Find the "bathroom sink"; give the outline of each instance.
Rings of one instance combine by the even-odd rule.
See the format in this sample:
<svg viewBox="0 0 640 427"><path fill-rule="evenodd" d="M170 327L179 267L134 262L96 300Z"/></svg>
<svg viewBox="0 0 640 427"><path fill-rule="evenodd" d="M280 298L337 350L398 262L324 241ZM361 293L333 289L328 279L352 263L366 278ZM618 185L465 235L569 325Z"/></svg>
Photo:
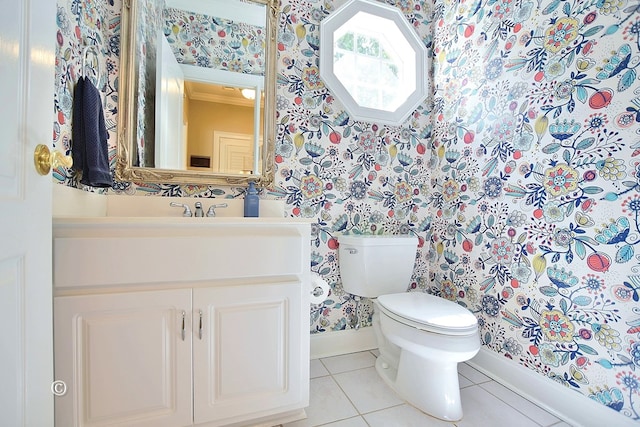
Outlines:
<svg viewBox="0 0 640 427"><path fill-rule="evenodd" d="M215 209L216 218L242 218L244 213L244 200L240 198L231 199L221 198L160 197L156 196L132 196L113 194L106 195L78 190L64 185L53 185L53 217L143 217L147 218L156 217L167 217L182 218L184 208L170 206L171 202L188 205L191 211L195 213L195 203L200 202L205 214L211 205L225 204L228 206ZM260 200L259 217L283 218L285 209L284 200ZM191 218L195 220L201 220L204 218Z"/></svg>
<svg viewBox="0 0 640 427"><path fill-rule="evenodd" d="M81 191L60 185L54 185L53 237L54 255L54 289L59 290L81 286L98 287L136 283L165 283L175 281L201 281L210 279L211 271L215 271L217 280L223 281L232 278L272 277L276 279L298 274L291 271L291 266L301 266L301 256L309 249L300 245L300 236L308 232L310 220L284 218L284 208L281 201L267 200L261 201L259 218L243 218L243 199L208 199L105 195ZM189 204L192 210L196 201L201 201L205 212L212 203L227 203L229 207L216 209L217 217L182 217L183 209L169 206L170 201ZM303 243L308 246L307 238Z"/></svg>
<svg viewBox="0 0 640 427"><path fill-rule="evenodd" d="M308 232L309 221L283 218L236 218L226 217L210 218L158 217L61 217L53 218L54 286L57 290L81 286L97 287L135 283L163 283L210 280L213 270L217 281L223 281L261 277L262 282L267 277L278 280L300 274L301 258L306 252L309 241L299 238Z"/></svg>
<svg viewBox="0 0 640 427"><path fill-rule="evenodd" d="M244 199L238 199L167 197L127 196L109 195L107 201L107 216L122 217L120 216L131 217L141 216L148 217L181 217L183 213L183 208L170 206L170 202L188 205L191 211L195 213L195 203L201 203L203 211L206 213L212 205L226 204L228 206L215 209L216 217L223 218L233 218L244 217ZM277 200L260 200L260 217L284 217L284 202Z"/></svg>

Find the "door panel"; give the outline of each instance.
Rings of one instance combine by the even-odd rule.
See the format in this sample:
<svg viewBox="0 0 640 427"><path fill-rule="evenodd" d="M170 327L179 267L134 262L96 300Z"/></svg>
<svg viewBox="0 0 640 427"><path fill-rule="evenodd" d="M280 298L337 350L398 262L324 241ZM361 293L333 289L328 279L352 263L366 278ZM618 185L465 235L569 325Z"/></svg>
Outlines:
<svg viewBox="0 0 640 427"><path fill-rule="evenodd" d="M51 256L51 199L52 177L38 175L34 169L33 154L37 144L52 145L52 109L53 101L55 30L55 3L47 0L28 0L16 1L2 0L0 20L0 123L2 138L0 145L0 321L0 379L2 383L0 394L0 417L2 425L44 427L53 426L53 397L52 390L53 372Z"/></svg>
<svg viewBox="0 0 640 427"><path fill-rule="evenodd" d="M217 166L217 172L228 173L255 173L254 168L254 152L252 135L248 134L242 134L214 131L213 157Z"/></svg>
<svg viewBox="0 0 640 427"><path fill-rule="evenodd" d="M56 377L67 382L69 389L67 395L56 399L56 426L101 426L101 425L171 427L191 424L192 416L191 383L191 338L189 320L191 297L191 290L172 290L121 294L55 297Z"/></svg>
<svg viewBox="0 0 640 427"><path fill-rule="evenodd" d="M203 329L202 340L194 333L194 420L196 424L210 421L219 426L285 411L289 406L299 403L302 398L302 383L298 377L300 358L297 354L301 345L300 302L300 282L194 289L194 320L198 318L201 309Z"/></svg>

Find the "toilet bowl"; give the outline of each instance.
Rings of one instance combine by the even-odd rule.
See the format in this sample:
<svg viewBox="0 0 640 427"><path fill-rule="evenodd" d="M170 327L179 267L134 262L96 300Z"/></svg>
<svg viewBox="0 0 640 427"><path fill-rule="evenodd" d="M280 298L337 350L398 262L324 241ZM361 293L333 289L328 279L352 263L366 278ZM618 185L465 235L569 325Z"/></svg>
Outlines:
<svg viewBox="0 0 640 427"><path fill-rule="evenodd" d="M436 296L420 292L406 292L412 274L417 246L417 238L409 236L341 236L339 240L339 262L343 288L349 293L374 299L373 325L380 353L376 363L376 370L386 383L402 398L425 413L447 421L458 421L463 416L458 379L457 364L472 358L481 348L477 319L469 310L455 303Z"/></svg>
<svg viewBox="0 0 640 427"><path fill-rule="evenodd" d="M376 334L380 355L376 362L376 369L379 374L390 387L411 404L426 413L446 421L457 421L463 417L458 379L457 364L472 358L480 350L480 342L476 319L469 311L456 304L438 297L423 293L404 293L380 296L374 303L373 329ZM392 310L384 306L385 300L394 297L404 300L412 297L411 308L423 307L424 320L409 318L403 307ZM440 314L450 312L443 317L427 319L434 305L439 306ZM447 320L466 327L449 327L443 324Z"/></svg>

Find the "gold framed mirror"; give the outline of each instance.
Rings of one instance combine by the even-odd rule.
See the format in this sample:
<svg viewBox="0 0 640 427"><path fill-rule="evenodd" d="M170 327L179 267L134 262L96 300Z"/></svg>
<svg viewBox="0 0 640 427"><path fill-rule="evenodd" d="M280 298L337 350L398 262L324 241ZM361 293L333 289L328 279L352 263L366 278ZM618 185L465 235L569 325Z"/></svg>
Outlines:
<svg viewBox="0 0 640 427"><path fill-rule="evenodd" d="M250 180L260 186L268 186L274 179L277 0L124 0L121 21L120 86L116 176L119 181L213 185L247 185Z"/></svg>

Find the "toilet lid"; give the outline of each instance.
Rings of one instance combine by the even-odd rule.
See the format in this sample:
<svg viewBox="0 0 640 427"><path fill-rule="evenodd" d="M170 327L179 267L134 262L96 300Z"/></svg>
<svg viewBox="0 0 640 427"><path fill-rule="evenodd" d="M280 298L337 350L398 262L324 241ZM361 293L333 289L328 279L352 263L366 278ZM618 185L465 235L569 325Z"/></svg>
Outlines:
<svg viewBox="0 0 640 427"><path fill-rule="evenodd" d="M377 301L381 308L399 317L416 324L418 328L445 334L464 334L474 332L477 328L477 319L470 311L458 304L436 296L421 292L406 292L379 296Z"/></svg>

